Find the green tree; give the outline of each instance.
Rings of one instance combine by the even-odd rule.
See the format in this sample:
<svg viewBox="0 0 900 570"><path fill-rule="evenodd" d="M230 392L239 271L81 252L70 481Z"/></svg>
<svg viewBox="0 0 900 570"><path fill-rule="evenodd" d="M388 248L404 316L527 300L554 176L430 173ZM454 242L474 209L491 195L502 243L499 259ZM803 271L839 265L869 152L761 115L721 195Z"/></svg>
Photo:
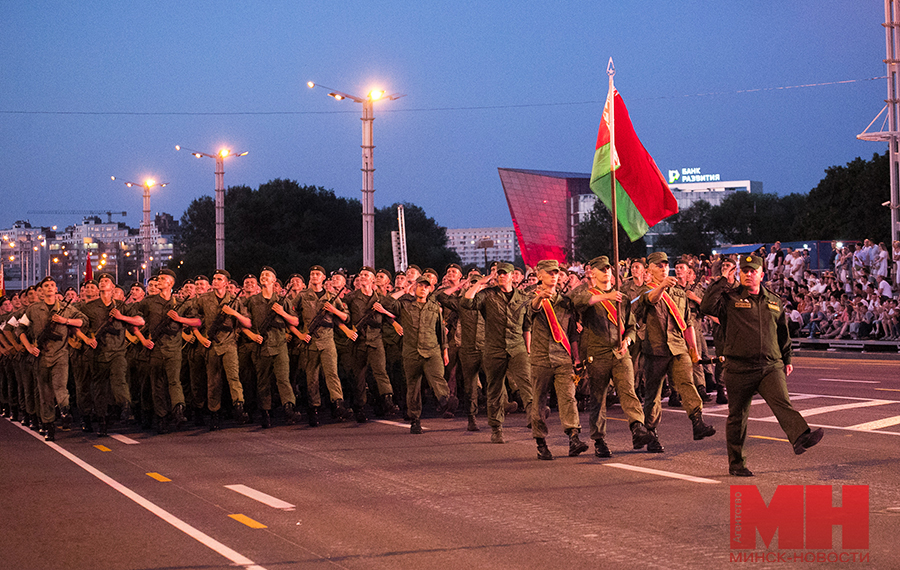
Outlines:
<svg viewBox="0 0 900 570"><path fill-rule="evenodd" d="M330 270L342 268L354 273L362 264L362 239L361 204L359 200L337 197L332 190L311 186L301 186L295 181L277 179L261 185L256 191L244 185L227 188L225 201L226 267L236 279L248 273L256 274L263 265L272 266L281 278L295 272L305 275L312 264L319 264ZM180 256L171 263L183 278L201 273L208 274L215 269L215 209L212 197L204 196L193 201L181 218L182 234L176 246ZM414 263L432 264L441 268L451 261L459 261L455 253L447 249L445 232L417 206L408 203L405 208L410 260ZM392 270L390 232L398 226L390 207L376 211L376 253L378 262Z"/></svg>
<svg viewBox="0 0 900 570"><path fill-rule="evenodd" d="M586 219L578 225L574 242L574 250L573 261L587 261L599 255L606 255L612 258L612 214L598 198ZM646 255L646 242L641 238L631 243L620 224L618 230L619 252L620 259L625 259L631 257L642 257Z"/></svg>
<svg viewBox="0 0 900 570"><path fill-rule="evenodd" d="M826 175L808 195L808 206L800 217L799 226L804 239L828 240L835 239L858 239L869 238L877 242L890 240L890 211L880 204L890 199L890 163L888 151L883 154L874 154L870 161L857 158L843 166L833 166L826 169Z"/></svg>
<svg viewBox="0 0 900 570"><path fill-rule="evenodd" d="M736 192L722 201L720 205L713 207L710 213L711 228L718 236L722 243L738 244L760 242L789 241L804 238L799 234L796 222L807 202L806 196L795 194L783 197L772 194L754 194L743 192Z"/></svg>
<svg viewBox="0 0 900 570"><path fill-rule="evenodd" d="M671 234L660 235L657 246L672 256L688 253L695 254L709 254L717 242L716 235L711 223L711 213L713 208L707 201L701 200L696 202L689 208L669 217L666 221L671 229Z"/></svg>

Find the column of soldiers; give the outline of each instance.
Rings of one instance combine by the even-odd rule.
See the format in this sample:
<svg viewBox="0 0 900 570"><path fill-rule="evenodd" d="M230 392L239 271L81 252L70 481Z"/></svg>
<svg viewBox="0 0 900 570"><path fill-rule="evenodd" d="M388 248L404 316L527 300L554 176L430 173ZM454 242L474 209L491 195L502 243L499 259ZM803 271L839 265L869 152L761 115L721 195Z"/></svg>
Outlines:
<svg viewBox="0 0 900 570"><path fill-rule="evenodd" d="M618 401L628 421L634 450L664 453L660 437L662 390L669 389L669 405L681 405L690 421L694 441L717 433L701 416L708 384L717 389L718 403L726 403L725 387L702 363L711 364L699 326L704 293L690 259L679 259L673 278L666 253L656 252L631 264L629 278L623 281L605 255L586 263L584 279L545 259L529 277L509 263L496 263L486 275L450 264L441 283L437 271L413 266L393 277L388 270L362 267L350 282L342 269L328 276L324 266L312 265L306 282L302 275L291 275L285 287L268 265L237 283L225 269L186 281L176 292L174 271L163 269L144 288L136 283L125 293L106 272L61 296L52 277L8 299L0 299L0 403L4 415L55 439L57 427L71 429L76 411L83 431L106 436L111 421L130 421L163 434L190 421L215 432L229 416L239 424L255 422L264 430L277 421L294 425L304 410L311 428L321 425L323 406L329 406L332 421L367 422L370 412L379 417L404 416L413 434L422 434L423 378L438 416L453 418L461 402L469 432L481 430L476 419L480 404L486 408L491 443L503 444L505 416L520 409L525 413L541 460L554 459L547 441L551 402L555 400L561 426L569 439L568 456L577 456L590 448L580 437L579 394L589 402L589 436L599 459L613 456L607 441L607 403ZM732 471L742 473L741 442L728 442ZM803 450L810 444L805 425L788 429ZM745 434L729 420L730 439L742 438ZM707 310L717 322L724 318L725 307ZM716 346L727 338L720 321Z"/></svg>

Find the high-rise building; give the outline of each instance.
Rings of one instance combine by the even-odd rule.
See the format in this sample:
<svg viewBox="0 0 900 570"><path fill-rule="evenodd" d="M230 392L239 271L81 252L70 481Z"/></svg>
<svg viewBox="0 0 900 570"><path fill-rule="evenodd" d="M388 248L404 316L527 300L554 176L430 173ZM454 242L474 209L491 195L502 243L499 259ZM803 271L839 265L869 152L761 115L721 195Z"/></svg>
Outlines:
<svg viewBox="0 0 900 570"><path fill-rule="evenodd" d="M454 250L459 256L463 266L474 264L481 268L485 266L485 255L488 263L495 261L507 261L511 263L515 260L518 250L516 235L512 227L489 227L487 228L469 228L447 229L448 247Z"/></svg>

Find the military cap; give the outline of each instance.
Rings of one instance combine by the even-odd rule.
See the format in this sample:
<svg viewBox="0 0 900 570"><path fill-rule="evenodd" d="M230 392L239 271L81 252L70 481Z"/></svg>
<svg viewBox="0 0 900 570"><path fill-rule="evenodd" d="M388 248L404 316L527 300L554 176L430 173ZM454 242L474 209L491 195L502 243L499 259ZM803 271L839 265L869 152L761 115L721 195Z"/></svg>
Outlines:
<svg viewBox="0 0 900 570"><path fill-rule="evenodd" d="M258 279L256 275L252 274L247 274L243 277L242 281L246 281L248 279L252 279L256 280Z"/></svg>
<svg viewBox="0 0 900 570"><path fill-rule="evenodd" d="M590 260L587 265L595 269L603 270L611 266L610 260L606 255L596 257Z"/></svg>
<svg viewBox="0 0 900 570"><path fill-rule="evenodd" d="M429 267L422 272L424 276L426 274L431 274L437 276L435 277L439 277L439 276L435 269Z"/></svg>
<svg viewBox="0 0 900 570"><path fill-rule="evenodd" d="M667 253L660 251L650 253L647 257L647 263L650 264L664 263L668 263L668 258Z"/></svg>
<svg viewBox="0 0 900 570"><path fill-rule="evenodd" d="M310 273L314 271L318 271L322 273L327 275L327 273L322 265L314 265L309 268Z"/></svg>
<svg viewBox="0 0 900 570"><path fill-rule="evenodd" d="M102 272L97 275L96 279L99 284L99 281L105 278L108 279L115 284L115 280L114 276L107 272Z"/></svg>
<svg viewBox="0 0 900 570"><path fill-rule="evenodd" d="M445 269L445 273L450 270L448 269L454 268L462 272L462 268L457 264L455 263L451 263L447 265Z"/></svg>
<svg viewBox="0 0 900 570"><path fill-rule="evenodd" d="M407 271L411 269L413 269L417 271L417 272L421 274L422 272L421 268L418 266L414 264L412 265L410 265L407 267Z"/></svg>
<svg viewBox="0 0 900 570"><path fill-rule="evenodd" d="M745 255L740 258L740 266L741 270L748 268L755 270L762 267L762 259L757 256L753 255Z"/></svg>
<svg viewBox="0 0 900 570"><path fill-rule="evenodd" d="M43 284L47 282L51 282L56 283L56 281L53 277L49 276L45 276L37 285L39 287L43 285Z"/></svg>
<svg viewBox="0 0 900 570"><path fill-rule="evenodd" d="M390 271L384 268L381 268L377 270L376 274L383 274L387 276L389 280L390 279L392 278Z"/></svg>
<svg viewBox="0 0 900 570"><path fill-rule="evenodd" d="M220 275L224 276L226 280L231 280L231 276L229 272L227 270L223 269L218 269L213 272L213 275Z"/></svg>
<svg viewBox="0 0 900 570"><path fill-rule="evenodd" d="M363 271L367 271L373 274L374 275L376 270L369 266L362 266L358 272L358 273L362 273Z"/></svg>
<svg viewBox="0 0 900 570"><path fill-rule="evenodd" d="M277 276L277 274L273 268L269 266L263 266L260 271L260 274L262 274L262 272L267 271L271 272L272 274Z"/></svg>
<svg viewBox="0 0 900 570"><path fill-rule="evenodd" d="M430 286L431 286L431 282L428 278L423 275L416 279L416 284L426 284Z"/></svg>
<svg viewBox="0 0 900 570"><path fill-rule="evenodd" d="M173 279L177 276L173 270L166 268L161 268L157 273L157 277L161 276L162 275L166 275L172 277Z"/></svg>
<svg viewBox="0 0 900 570"><path fill-rule="evenodd" d="M500 262L496 264L496 269L497 273L508 273L506 274L512 273L514 269L513 265L507 262Z"/></svg>
<svg viewBox="0 0 900 570"><path fill-rule="evenodd" d="M537 263L536 268L538 270L549 272L556 271L560 271L560 269L558 261L554 259L545 259L547 260L542 260Z"/></svg>

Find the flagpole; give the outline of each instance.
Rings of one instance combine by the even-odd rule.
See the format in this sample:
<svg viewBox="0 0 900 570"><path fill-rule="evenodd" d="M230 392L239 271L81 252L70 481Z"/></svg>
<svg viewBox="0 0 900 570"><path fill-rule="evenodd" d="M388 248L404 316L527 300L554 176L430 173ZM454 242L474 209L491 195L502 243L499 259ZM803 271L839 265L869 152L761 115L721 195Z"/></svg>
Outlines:
<svg viewBox="0 0 900 570"><path fill-rule="evenodd" d="M611 200L613 256L613 283L615 292L620 289L619 276L618 218L617 213L615 157L616 153L615 140L615 125L614 116L615 96L614 83L615 67L611 56L607 68L607 72L609 79L609 84L607 101L609 112L608 118L610 141L610 160ZM621 302L616 300L617 324L617 339L621 344Z"/></svg>

